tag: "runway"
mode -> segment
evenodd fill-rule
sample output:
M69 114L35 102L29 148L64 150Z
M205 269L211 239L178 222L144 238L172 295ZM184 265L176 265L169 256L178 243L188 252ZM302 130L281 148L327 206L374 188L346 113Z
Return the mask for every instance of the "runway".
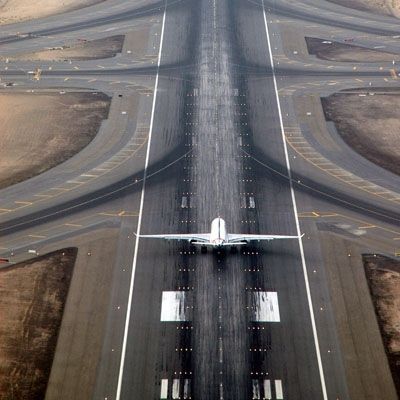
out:
M393 18L377 16L379 28L370 23L374 15L350 10L348 21L338 19L347 9L328 2L304 1L294 4L285 1L205 0L168 1L131 3L114 0L95 7L93 18L76 13L59 25L53 24L60 16L51 17L45 27L39 22L22 22L20 32L32 32L31 36L19 37L12 29L0 39L0 54L61 41L62 35L98 37L105 26L114 28L112 34L124 32L121 23L151 24L153 38L148 41L153 60L131 60L126 50L116 59L44 64L41 80L33 84L26 72L42 62L15 61L2 74L2 80L16 82L15 90L79 88L102 91L113 96L112 110L96 141L66 163L35 178L1 191L0 229L2 253L18 261L26 258L26 251L33 246L42 252L66 242L78 245L80 235L104 229L118 231L115 255L108 262L113 273L108 285L109 298L96 328L101 331L100 339L85 350L83 344L90 342L90 327L85 337L63 338L64 347L58 347L46 399L179 399L341 399L372 398L382 392L387 399L397 398L385 358L372 308L366 307L363 320L351 321L355 311L344 289L349 306L340 320L337 303L342 294L332 283L330 262L337 258L343 267L351 262L346 244L337 244L325 231L352 240L351 251L392 254L398 232L399 178L353 156L349 149L334 153L317 97L346 88L398 86L390 63L334 63L310 57L292 26L303 36L312 33L317 37L335 33L340 41L352 34L358 44L371 46L383 40L392 51L399 48L392 40L398 29ZM211 220L219 215L227 221L229 233L306 234L301 241L277 241L245 247L236 252L202 252L188 244L136 239L134 234L209 232ZM67 345L83 357L91 351L97 359L87 379L79 378L79 362L62 362ZM361 349L342 341L347 326L361 340L375 340L361 369ZM362 181L331 173L325 160ZM86 173L96 176L66 190L67 183ZM374 228L358 237L350 232L369 223ZM73 389L73 379L81 379L84 390ZM140 93L140 106L133 111L133 97ZM383 368L374 376L373 365L378 361ZM47 192L55 187L66 189L63 193ZM363 303L361 289L356 294ZM69 377L60 383L59 375ZM35 195L50 193L48 198Z

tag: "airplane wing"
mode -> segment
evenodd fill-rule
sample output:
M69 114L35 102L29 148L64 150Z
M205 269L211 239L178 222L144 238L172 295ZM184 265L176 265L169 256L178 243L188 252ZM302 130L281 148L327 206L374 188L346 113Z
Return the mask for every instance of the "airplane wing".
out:
M158 234L154 235L138 235L139 237L148 238L162 239L169 240L185 240L191 242L201 242L208 243L210 239L210 234Z
M228 234L228 243L233 243L253 241L267 241L277 239L297 239L300 237L296 236L276 235L269 235L247 234ZM304 234L300 236L301 238Z

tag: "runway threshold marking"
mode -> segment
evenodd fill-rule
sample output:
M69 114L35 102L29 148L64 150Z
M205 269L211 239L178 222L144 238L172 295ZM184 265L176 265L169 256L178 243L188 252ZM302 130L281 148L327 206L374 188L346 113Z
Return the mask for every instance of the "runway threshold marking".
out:
M168 0L165 0L164 10L162 22L157 67L157 72L155 81L151 115L149 132L144 170L139 212L137 228L137 235L140 235L144 203L145 192L146 186L147 170L149 163L151 143L153 128L156 102L158 90L159 74L162 52L166 17L167 5ZM116 393L116 400L120 400L121 396L122 382L124 370L126 352L129 329L130 317L132 306L132 300L136 266L138 257L139 237L136 237L132 267L129 291L126 314L124 332L122 344L120 363L117 386Z
M160 398L161 399L167 399L168 397L168 379L162 379L161 381Z
M313 334L319 372L321 387L324 400L328 400L324 374L318 337L315 319L311 293L303 245L301 237L300 225L299 220L295 195L293 186L291 168L289 158L287 145L284 128L281 108L278 90L275 70L267 19L264 0L262 0L263 13L265 29L267 39L269 55L269 59L271 66L274 86L277 105L283 146L284 150L287 172L289 179L290 189L292 202L295 218L297 234L299 238L298 240L306 291L310 315L312 330Z

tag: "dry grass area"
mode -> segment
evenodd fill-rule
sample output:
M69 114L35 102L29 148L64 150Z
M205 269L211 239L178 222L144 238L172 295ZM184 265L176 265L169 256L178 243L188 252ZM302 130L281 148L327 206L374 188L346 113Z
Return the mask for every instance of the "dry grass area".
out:
M3 57L3 59L16 60L23 60L36 61L40 60L49 61L80 60L87 60L108 58L114 56L122 51L124 36L122 35L117 35L106 38L89 41L79 41L74 44L51 48L30 53L23 53L15 56L7 57Z
M400 294L400 262L380 255L375 256L371 255L363 255L364 266L376 313L388 356L389 362L398 393L400 393Z
M68 92L64 94L49 91L45 92L25 93L8 93L0 94L0 155L0 189L35 176L65 161L90 143L97 133L102 120L107 118L110 104L110 98L104 94L99 93L96 95L89 92Z
M27 20L46 17L55 14L66 12L85 7L98 3L105 0L39 0L35 1L25 0L0 0L0 24L7 24L19 22Z
M309 54L315 55L319 58L324 60L344 62L388 62L394 60L400 60L400 55L395 54L388 52L380 51L359 46L341 43L333 41L328 41L323 39L308 37L305 38Z
M52 363L58 335L70 282L78 249L68 248L39 257L27 262L20 263L0 270L0 400L40 400L44 398Z
M346 143L362 156L374 163L400 176L400 143L399 139L400 123L400 92L395 90L381 89L375 88L373 92L357 91L350 93L341 92L321 99L326 119L335 123L338 132Z
M368 11L380 14L387 15L392 15L400 18L400 0L329 0L329 1L348 7L363 11Z

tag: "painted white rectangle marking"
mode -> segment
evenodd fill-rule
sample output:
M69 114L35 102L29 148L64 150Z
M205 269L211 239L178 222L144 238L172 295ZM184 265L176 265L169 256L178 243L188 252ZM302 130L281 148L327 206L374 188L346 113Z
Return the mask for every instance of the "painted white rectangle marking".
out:
M167 399L168 397L168 379L162 379L161 382L160 399Z
M172 321L186 321L185 312L185 291L164 291L162 294L161 321L165 322Z
M264 399L271 400L272 398L271 388L271 384L270 380L264 380L264 386L263 384L264 390Z
M280 316L279 309L277 292L267 292L262 291L258 292L253 292L254 316L254 321L261 322L280 322Z
M249 199L249 208L254 209L255 207L255 198L252 196L250 196Z
M179 379L175 379L173 380L172 393L172 399L179 399L180 397L180 381Z
M191 397L190 393L191 389L190 384L190 379L185 379L184 382L184 388L183 399L190 399Z
M188 197L186 196L182 196L181 207L182 208L188 208Z
M280 380L275 380L275 388L276 398L277 400L281 400L285 397L283 397L282 382L281 380Z
M254 379L252 381L252 398L253 400L257 399L261 399L260 394L260 390L259 381Z

